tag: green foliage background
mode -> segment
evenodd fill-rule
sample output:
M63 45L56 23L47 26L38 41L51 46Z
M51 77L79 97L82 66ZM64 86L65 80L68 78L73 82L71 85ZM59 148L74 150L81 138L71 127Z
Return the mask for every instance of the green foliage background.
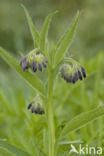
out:
M12 53L16 59L20 60L22 54L24 55L33 48L33 43L27 23L23 10L20 5L21 3L25 5L32 17L33 21L39 31L46 15L56 10L59 10L59 13L54 17L50 30L49 37L50 41L52 40L57 41L71 21L77 10L81 10L81 15L75 39L70 49L69 55L73 56L73 57L80 61L80 63L84 65L86 69L88 74L88 78L86 80L75 85L68 85L62 80L58 76L55 83L54 94L54 103L55 121L57 136L62 127L70 120L77 115L83 112L85 112L97 107L97 105L102 105L104 100L104 94L103 96L104 86L104 78L103 80L104 72L104 13L103 15L104 7L104 0L90 0L45 0L41 1L35 0L28 1L22 0L0 0L0 45ZM43 147L47 150L46 144L47 140L45 135L47 135L46 131L47 127L46 125L45 118L40 116L35 116L29 112L28 112L26 108L28 103L31 101L34 96L34 91L11 69L0 58L0 142L3 139L7 139L11 143L33 155L39 156L43 154L41 150ZM81 129L71 133L66 139L67 141L82 140L86 144L97 146L104 146L104 136L103 132L104 128L104 121L103 116L97 120L92 123L92 122L82 128ZM67 156L70 149L70 147L68 143L64 145L64 141L63 143L59 148L59 156ZM12 154L3 149L0 148L0 156L11 156Z

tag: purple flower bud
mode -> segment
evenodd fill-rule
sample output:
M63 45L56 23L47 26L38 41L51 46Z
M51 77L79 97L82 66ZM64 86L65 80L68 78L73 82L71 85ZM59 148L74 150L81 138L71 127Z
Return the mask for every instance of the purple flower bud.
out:
M81 81L82 79L82 75L80 71L78 69L78 76Z
M28 103L27 109L30 109L32 107L32 103L30 103L29 105Z
M44 110L42 109L40 113L41 114L45 114Z
M86 72L84 68L82 67L81 66L81 71L84 78L86 78Z
M77 83L76 82L73 76L73 84Z
M20 62L20 64L21 66L23 62L26 62L27 58L28 57L24 57Z
M78 72L77 70L74 74L75 80L76 82L78 79Z
M39 62L38 65L38 70L42 72L42 66Z
M35 113L35 108L33 106L31 109L31 113Z
M36 72L37 70L37 66L35 61L33 61L32 64L32 68L33 72Z
M27 66L23 64L22 66L22 70L24 71L29 68Z
M75 84L77 80L76 79L74 75L73 77L73 81L72 79L73 84Z
M28 67L27 57L24 57L20 62L20 64L22 68L23 72L24 71L29 68Z
M75 84L78 79L78 72L75 72L73 76L73 83Z
M47 65L44 61L42 64L44 68L47 68Z

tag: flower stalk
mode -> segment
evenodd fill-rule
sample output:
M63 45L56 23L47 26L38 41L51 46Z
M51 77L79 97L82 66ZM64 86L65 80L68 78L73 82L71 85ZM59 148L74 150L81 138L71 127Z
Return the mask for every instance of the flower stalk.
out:
M49 76L48 91L48 102L47 109L48 123L49 137L49 156L54 156L55 154L55 136L54 121L53 106L53 93L54 79L54 72L52 68L50 66L49 71Z

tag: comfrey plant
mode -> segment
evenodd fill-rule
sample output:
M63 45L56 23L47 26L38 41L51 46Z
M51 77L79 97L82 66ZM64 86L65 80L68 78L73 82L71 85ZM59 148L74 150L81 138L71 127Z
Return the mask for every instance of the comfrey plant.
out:
M20 63L20 68L13 63L13 61L11 61L11 65L15 66L18 71L32 86L34 88L37 90L38 94L33 100L33 101L28 104L27 109L31 111L31 113L43 115L47 115L48 133L49 139L48 144L49 148L48 152L48 156L55 156L56 154L56 147L55 130L54 124L53 103L53 94L54 82L56 77L60 72L60 77L66 81L68 83L76 83L79 79L81 80L86 77L86 72L84 68L76 61L71 58L66 58L66 54L71 44L73 37L75 33L79 17L79 12L78 12L69 28L68 29L60 40L54 48L54 50L49 47L49 44L47 38L48 31L50 23L52 18L57 12L48 15L46 18L41 31L40 35L34 26L26 8L23 6L28 22L31 32L33 39L34 45L34 49L21 59ZM38 71L43 73L44 75L44 70L48 70L48 76L47 74L48 79L47 84L45 84L38 78L36 74ZM45 103L43 106L43 101L45 101ZM47 88L48 85L48 90Z
M61 131L58 138L56 138L54 119L53 102L53 96L54 82L56 78L57 74L58 75L68 84L70 89L70 84L71 82L74 86L78 80L82 80L87 77L86 76L86 72L83 66L78 62L70 57L66 57L66 53L67 53L70 46L75 33L78 22L79 17L79 13L78 11L72 23L67 30L58 43L51 48L48 41L47 36L49 28L50 23L52 18L57 12L52 13L47 16L43 25L42 29L40 33L38 32L33 24L32 20L28 13L28 12L24 6L23 6L28 22L31 33L33 38L34 48L31 52L27 53L27 55L22 58L20 62L18 61L2 48L0 48L0 56L28 82L36 92L37 94L32 101L28 104L27 108L30 112L34 114L34 119L37 114L42 116L43 114L46 118L46 120L48 127L48 145L47 143L48 149L48 153L46 152L44 148L44 154L42 155L53 156L58 155L57 151L59 144L59 140L62 140L64 136L68 135L70 131L71 132L81 127L91 121L104 114L104 106L100 106L99 108L94 109L90 111L77 116L67 123L63 129ZM15 147L9 148L6 144L6 147L3 142L2 144L4 148L6 148L13 153L17 155L16 151L19 151L19 155L22 156L30 156L31 151L25 152L24 152L20 150ZM44 74L46 69L47 73L47 81L45 82L41 80L37 73L40 72Z
M51 20L52 17L56 12L52 14L48 15L43 26L42 30L40 34L34 28L31 20L25 8L24 9L26 13L31 31L33 36L34 42L34 49L21 59L20 64L23 71L24 72L30 68L32 71L32 72L36 73L38 69L41 72L44 70L42 69L47 67L48 73L48 89L44 95L47 102L46 108L44 112L43 107L39 104L33 107L34 101L32 102L28 105L28 109L31 109L31 112L37 114L41 114L41 115L45 113L45 111L48 118L49 139L49 156L54 156L55 154L55 142L56 144L55 137L54 119L53 108L53 94L54 82L56 75L60 72L62 78L68 83L76 83L79 79L81 80L86 77L86 72L84 68L76 61L71 58L66 58L65 55L70 45L70 44L75 32L79 17L79 11L77 14L71 26L58 43L54 50L54 51L53 55L51 49L49 49L48 45L47 36L49 24ZM63 64L66 62L67 60L67 64ZM72 66L68 64L72 63ZM56 71L58 71L57 74L56 73L55 75ZM58 68L59 70L56 69Z

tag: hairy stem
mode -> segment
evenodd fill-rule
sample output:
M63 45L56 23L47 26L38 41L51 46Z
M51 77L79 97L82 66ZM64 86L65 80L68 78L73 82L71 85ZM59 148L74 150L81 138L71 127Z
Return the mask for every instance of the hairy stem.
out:
M49 72L49 77L48 92L48 102L47 111L48 115L47 113L48 117L48 123L49 137L49 156L54 156L55 154L55 134L54 125L54 121L53 106L53 89L54 77L54 73L52 69L50 69Z

